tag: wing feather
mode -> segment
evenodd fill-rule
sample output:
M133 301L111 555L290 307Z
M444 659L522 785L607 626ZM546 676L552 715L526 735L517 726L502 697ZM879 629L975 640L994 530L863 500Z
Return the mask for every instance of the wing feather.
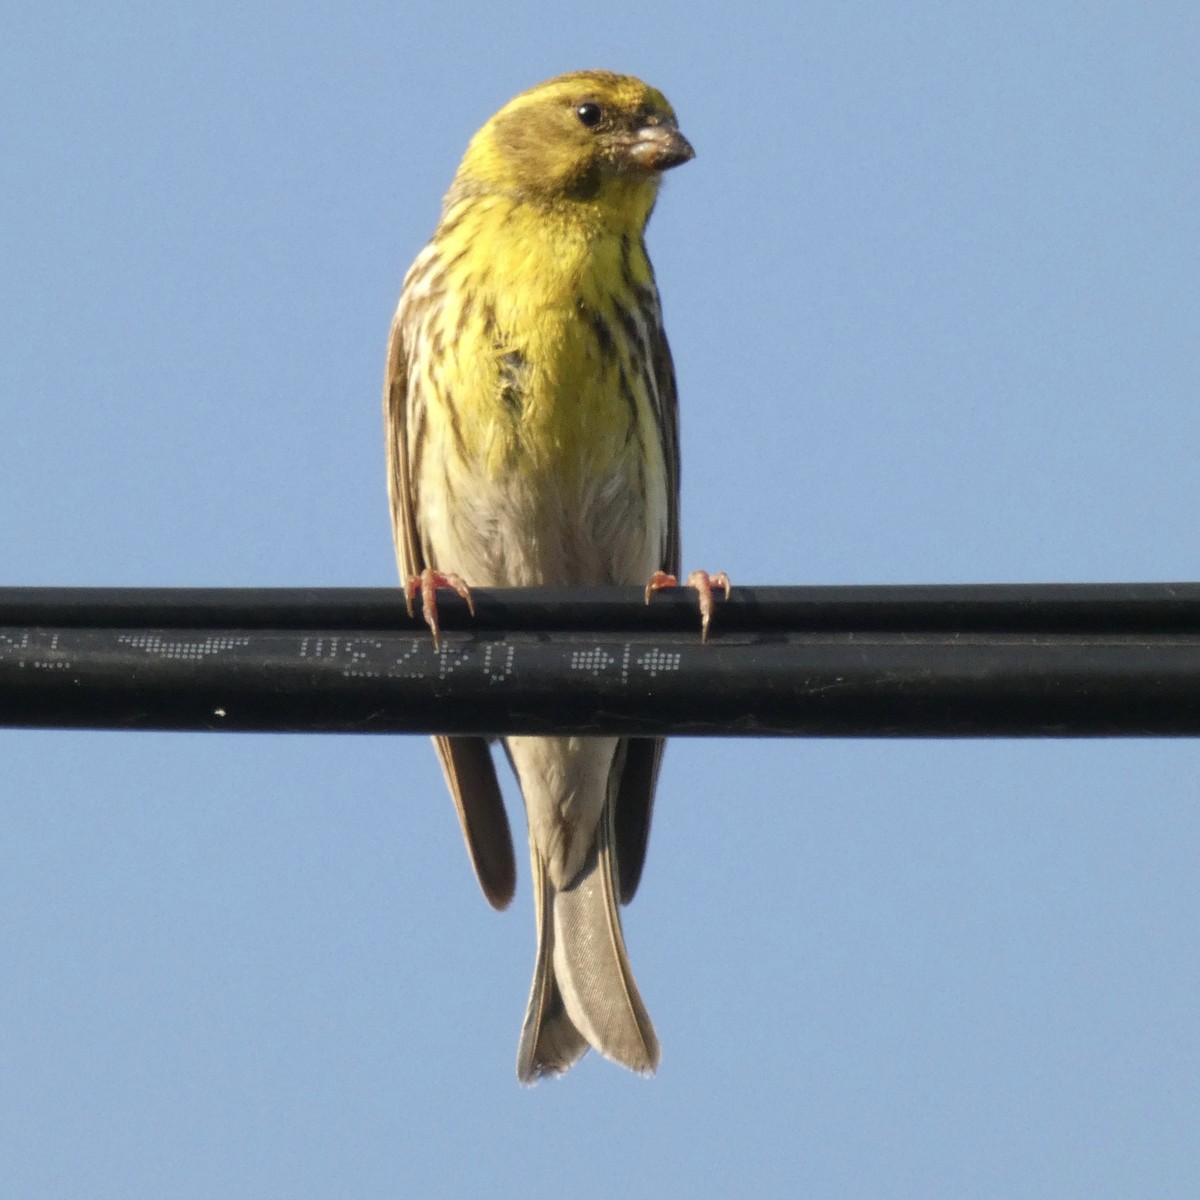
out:
M615 830L620 900L627 905L636 893L644 867L651 823L655 787L665 746L665 738L629 738L624 745L624 762L616 761L620 775L616 792ZM653 289L641 306L649 336L652 374L657 393L659 424L666 474L668 507L665 542L660 569L678 576L680 569L680 458L677 384L670 350L664 331L657 294Z
M511 833L491 753L485 738L437 736L433 739L456 809L473 868L485 897L494 908L504 909L511 900L515 890L516 869ZM393 533L401 579L406 580L435 563L426 563L418 532L412 483L408 426L410 402L404 342L404 305L403 298L390 330L383 400L390 503Z

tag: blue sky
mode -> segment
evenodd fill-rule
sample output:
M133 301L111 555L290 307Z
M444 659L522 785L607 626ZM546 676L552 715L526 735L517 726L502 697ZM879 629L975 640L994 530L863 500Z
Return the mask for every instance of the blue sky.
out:
M670 96L698 158L670 176L649 233L682 390L684 564L727 569L741 583L1035 582L1198 578L1200 11L1193 3L771 4L438 5L348 3L338 5L6 4L0 68L0 582L35 585L385 585L394 582L378 407L386 332L405 267L426 239L469 134L513 93L558 71L599 65L642 75ZM669 751L645 879L625 922L632 960L665 1049L660 1075L645 1082L591 1056L564 1080L520 1089L513 1062L535 948L527 872L509 913L492 914L476 890L432 752L425 739L0 732L0 1152L8 1193L31 1197L695 1195L1193 1197L1200 1182L1199 749L1194 742L675 742Z

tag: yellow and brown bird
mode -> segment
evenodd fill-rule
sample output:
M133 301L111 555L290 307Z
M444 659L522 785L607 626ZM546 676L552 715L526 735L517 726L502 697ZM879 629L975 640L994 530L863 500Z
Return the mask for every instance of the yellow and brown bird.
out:
M663 94L633 77L586 70L552 79L510 100L472 139L444 203L437 231L407 273L390 334L384 397L392 519L400 571L437 634L435 588L643 584L677 573L679 565L679 458L675 378L644 234L664 171L694 157ZM617 904L631 900L641 876L663 743L660 738L514 737L505 740L527 812L538 929L536 966L519 1048L517 1073L524 1083L568 1068L590 1047L637 1072L652 1073L659 1062L659 1044L627 960ZM480 885L495 908L507 906L516 881L512 844L493 761L485 739L459 736L434 739Z

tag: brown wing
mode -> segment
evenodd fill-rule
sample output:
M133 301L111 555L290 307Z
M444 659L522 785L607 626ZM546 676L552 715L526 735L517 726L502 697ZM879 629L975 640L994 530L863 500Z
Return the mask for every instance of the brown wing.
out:
M492 757L485 738L435 736L433 741L455 804L469 854L482 891L493 908L504 909L511 900L515 889L516 868L511 834ZM392 324L389 340L383 399L392 525L401 580L420 573L427 565L418 534L410 470L407 427L408 416L407 371L403 345L401 308Z
M615 831L621 904L628 904L636 893L644 866L651 822L654 794L665 743L663 738L629 738L624 745L624 758L616 793ZM661 569L675 575L680 572L680 459L677 385L671 355L663 328L657 295L652 292L644 300L641 308L650 337L652 373L658 396L661 437L666 469L668 514L666 540Z

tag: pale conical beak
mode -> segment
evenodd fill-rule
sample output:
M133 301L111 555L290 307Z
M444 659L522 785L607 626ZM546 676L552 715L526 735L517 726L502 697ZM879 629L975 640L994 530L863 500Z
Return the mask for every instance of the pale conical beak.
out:
M682 164L694 158L695 153L691 145L678 129L668 125L648 125L639 129L634 139L627 148L628 158L637 166L647 170L663 171Z

